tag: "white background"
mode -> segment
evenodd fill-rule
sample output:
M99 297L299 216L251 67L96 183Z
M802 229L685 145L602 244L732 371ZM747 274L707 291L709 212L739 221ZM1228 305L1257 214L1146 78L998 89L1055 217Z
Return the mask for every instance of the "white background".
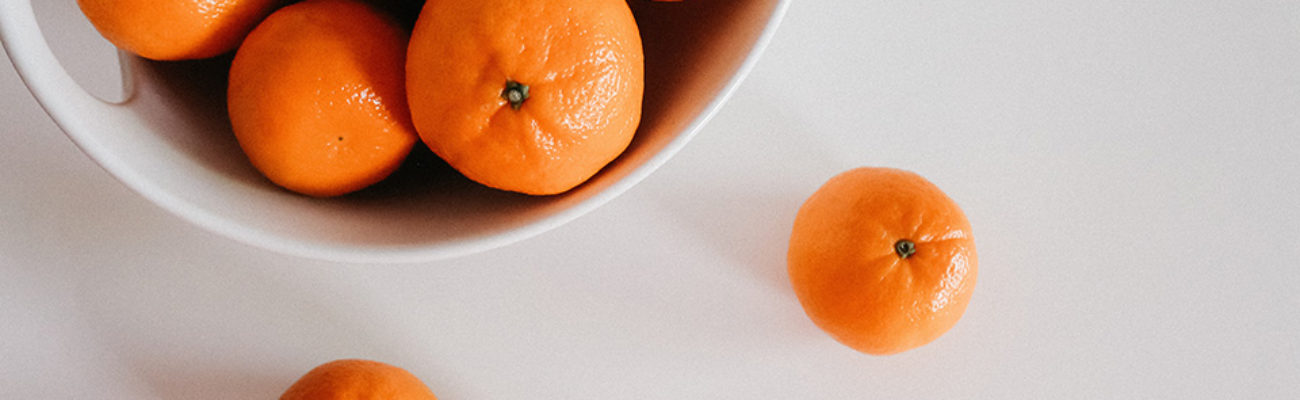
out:
M1295 398L1300 391L1300 36L1300 2L1248 0L827 1L795 0L768 51L732 99L685 150L640 185L589 215L535 238L490 252L443 262L406 265L342 265L292 258L237 243L191 226L126 189L77 150L38 107L10 66L0 70L0 398L272 399L309 368L336 358L361 357L393 363L414 372L443 399ZM975 229L981 264L978 287L964 319L945 336L920 349L890 357L865 356L833 342L805 319L783 272L786 241L796 208L817 186L839 171L866 165L906 168L930 178L963 206ZM113 87L113 51L80 19L72 0L41 1L38 10L59 55L94 90Z

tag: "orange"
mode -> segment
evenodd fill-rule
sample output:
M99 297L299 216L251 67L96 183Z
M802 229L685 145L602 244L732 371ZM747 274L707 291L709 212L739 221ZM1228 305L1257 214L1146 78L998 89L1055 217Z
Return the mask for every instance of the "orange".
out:
M77 0L82 12L102 36L117 47L146 58L158 60L175 60L209 58L233 50L259 22L285 1L281 0Z
M961 209L940 189L916 173L886 168L858 168L839 174L820 187L798 210L788 249L788 272L795 292L810 320L838 341L865 354L884 355L898 353L927 344L951 329L964 313L976 282L977 258L970 224Z
M313 196L336 196L362 189L385 178L398 168L418 138L411 123L403 85L405 46L409 35L392 18L363 3L353 0L309 0L279 9L257 27L237 51L230 70L228 98L229 114L237 140L253 165L274 183L293 191Z
M316 367L304 375L282 394L280 400L436 400L435 396L424 383L404 369L380 362L356 359L335 360Z
M625 0L443 0L427 2L415 24L408 53L407 87L413 120L422 140L434 152L470 179L494 188L536 195L560 194L586 181L625 150L639 125L644 87L644 59L639 31Z

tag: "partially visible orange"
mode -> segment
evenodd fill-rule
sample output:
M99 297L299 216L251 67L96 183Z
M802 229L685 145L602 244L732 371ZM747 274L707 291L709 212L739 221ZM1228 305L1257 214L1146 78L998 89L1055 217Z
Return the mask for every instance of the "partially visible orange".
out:
M408 34L393 18L358 0L309 0L279 9L255 29L237 51L230 70L228 97L229 114L237 140L253 165L271 181L287 189L312 196L336 196L362 189L387 177L399 167L418 138L411 123L404 88L404 58Z
M857 168L831 178L806 201L797 213L788 251L788 271L794 291L810 319L839 342L864 353L882 355L898 353L930 343L954 326L966 309L976 283L978 265L971 225L958 205L936 186L913 172L885 168Z
M563 193L589 179L626 149L639 125L644 87L644 59L639 29L625 0L493 0L461 1L431 0L425 5L415 25L408 52L407 90L415 126L427 146L468 178L494 188L537 195Z
M116 46L145 58L157 60L175 60L208 58L233 50L257 24L286 0L77 0L82 12L103 37Z
M421 380L402 368L380 362L356 359L344 359L326 363L316 367L307 373L294 383L281 395L280 400L436 400L435 395Z

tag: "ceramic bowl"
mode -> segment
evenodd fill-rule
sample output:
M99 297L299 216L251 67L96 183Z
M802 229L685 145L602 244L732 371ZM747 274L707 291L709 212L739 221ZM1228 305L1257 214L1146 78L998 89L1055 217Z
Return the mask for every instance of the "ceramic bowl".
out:
M547 231L606 203L650 174L686 144L725 101L757 59L789 4L789 0L690 0L666 3L629 0L640 27L646 58L646 88L641 126L627 151L583 185L562 195L535 197L489 189L460 176L425 149L417 150L393 177L371 188L339 198L319 199L293 194L272 184L252 168L234 140L224 106L225 71L231 56L188 62L153 62L122 53L126 100L110 104L88 94L61 67L41 34L29 0L4 0L0 6L0 38L19 74L46 111L80 149L124 184L161 207L201 227L248 244L303 257L348 262L404 262L436 260L491 249Z

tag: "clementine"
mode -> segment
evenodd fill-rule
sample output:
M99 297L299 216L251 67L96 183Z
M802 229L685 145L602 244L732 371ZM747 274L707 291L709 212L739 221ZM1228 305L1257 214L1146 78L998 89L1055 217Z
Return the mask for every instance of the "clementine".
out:
M294 383L281 395L280 400L436 400L435 395L424 383L404 369L391 365L374 361L354 359L344 359L326 363L316 367L307 373Z
M257 27L237 51L230 70L228 97L229 114L237 140L253 165L274 183L293 191L313 196L337 196L358 190L380 181L398 169L418 138L411 123L403 85L405 46L409 36L392 18L357 0L309 0L279 9Z
M798 210L788 248L788 271L794 291L810 320L838 341L861 352L877 355L893 354L925 345L950 330L964 313L977 280L977 257L970 224L961 209L940 189L916 173L886 168L858 168L839 174L820 187Z
M587 180L626 150L639 124L644 86L644 62L639 31L625 0L497 0L463 1L448 0L427 2L413 29L407 60L407 92L415 126L425 145L466 176L489 187L537 195L563 193Z
M259 22L285 1L281 0L76 0L82 12L102 36L117 47L146 58L157 60L201 59L216 56L234 49Z

